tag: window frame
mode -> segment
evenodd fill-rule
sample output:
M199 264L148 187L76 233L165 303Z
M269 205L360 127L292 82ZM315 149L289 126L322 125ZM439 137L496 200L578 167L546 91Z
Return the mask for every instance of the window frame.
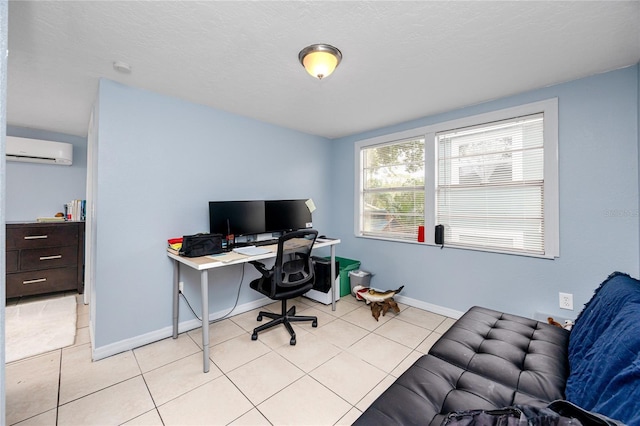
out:
M445 240L445 247L468 250L516 255L529 257L553 259L559 257L559 218L558 141L558 97L445 121L421 127L379 136L358 141L354 144L355 181L354 190L354 233L355 237L435 246L434 229L436 222L436 191L438 167L437 160L437 141L436 134L466 127L477 126L539 113L544 114L543 134L544 164L544 253L540 254L480 247L467 247L447 246ZM425 138L424 168L425 174L425 243L415 241L368 235L364 235L360 232L361 222L361 204L363 200L362 149L377 145L382 145L413 138Z
M424 136L411 130L406 132L394 133L392 139L387 136L383 136L356 143L356 183L355 188L356 194L354 231L356 236L381 240L411 242L411 240L404 238L394 238L390 236L367 234L360 231L361 227L360 221L364 215L364 209L361 197L365 194L364 189L364 173L363 166L364 150L371 148L378 147L382 148L386 146L403 143L415 139L424 139ZM423 177L426 187L427 177L426 168ZM425 206L427 205L425 199Z

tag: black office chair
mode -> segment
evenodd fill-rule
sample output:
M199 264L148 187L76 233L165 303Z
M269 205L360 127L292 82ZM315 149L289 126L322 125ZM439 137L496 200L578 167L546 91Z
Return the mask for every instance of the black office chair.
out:
M317 317L307 316L295 316L295 305L287 310L286 302L307 292L313 287L315 280L314 269L311 257L311 251L318 232L312 229L306 229L288 233L280 237L278 241L278 249L275 263L271 269L266 269L263 263L256 261L250 261L263 276L250 282L250 287L274 300L281 300L282 306L281 314L275 314L270 312L260 311L257 320L262 321L263 315L273 320L254 329L251 339L256 341L260 332L280 324L285 326L291 336L290 345L296 345L296 336L290 322L312 321L312 326L317 328Z

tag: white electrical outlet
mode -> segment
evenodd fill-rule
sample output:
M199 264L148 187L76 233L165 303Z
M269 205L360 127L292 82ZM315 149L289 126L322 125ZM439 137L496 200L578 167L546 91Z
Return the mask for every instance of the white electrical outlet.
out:
M179 292L182 293L184 292L184 282L180 281L179 284Z
M560 309L573 310L573 294L560 292L559 295L559 305Z

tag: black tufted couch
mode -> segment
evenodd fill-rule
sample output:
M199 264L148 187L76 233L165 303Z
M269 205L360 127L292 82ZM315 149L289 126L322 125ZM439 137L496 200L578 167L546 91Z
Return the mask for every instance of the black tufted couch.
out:
M434 345L428 354L419 359L382 394L356 421L354 425L440 425L449 412L471 409L494 409L516 405L546 406L550 401L563 398L569 370L567 355L569 332L561 328L527 318L506 314L480 307L473 307L460 318Z
M640 281L620 272L614 272L595 290L594 295L579 315L571 332L530 319L478 307L471 308L436 342L427 355L420 358L383 393L356 421L355 425L440 425L449 413L473 410L490 410L515 406L535 409L548 406L555 412L580 420L583 424L625 424L629 426L640 426ZM604 423L600 421L603 416L609 419ZM594 423L594 415L601 419Z

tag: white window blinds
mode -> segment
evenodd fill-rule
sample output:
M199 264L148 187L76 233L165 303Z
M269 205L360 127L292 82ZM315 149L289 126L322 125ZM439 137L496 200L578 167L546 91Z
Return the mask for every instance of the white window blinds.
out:
M375 236L385 238L416 241L418 232L418 226L424 225L425 185L424 137L420 137L362 148L360 152L361 157L360 226L360 235Z
M544 115L541 113L482 125L436 133L437 155L436 213L436 224L444 224L446 245L538 255L544 255L545 248L544 221Z

